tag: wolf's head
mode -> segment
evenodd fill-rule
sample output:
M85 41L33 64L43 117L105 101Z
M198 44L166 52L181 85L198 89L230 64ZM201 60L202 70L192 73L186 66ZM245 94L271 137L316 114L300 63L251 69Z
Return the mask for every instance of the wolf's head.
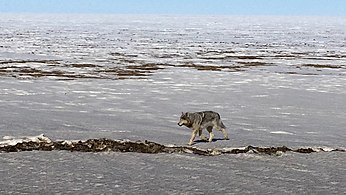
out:
M192 126L191 125L191 121L189 117L188 112L184 113L183 111L182 114L178 123L179 126L183 126L184 125L188 127Z

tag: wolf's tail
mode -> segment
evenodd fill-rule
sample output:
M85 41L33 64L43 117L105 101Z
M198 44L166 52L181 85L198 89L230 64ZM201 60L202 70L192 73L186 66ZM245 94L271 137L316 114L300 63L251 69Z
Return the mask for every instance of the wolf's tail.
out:
M220 127L225 129L227 127L222 123L224 122L220 121Z
M223 122L222 121L219 113L217 113L218 118L219 122L219 126L224 129L227 127L223 124Z

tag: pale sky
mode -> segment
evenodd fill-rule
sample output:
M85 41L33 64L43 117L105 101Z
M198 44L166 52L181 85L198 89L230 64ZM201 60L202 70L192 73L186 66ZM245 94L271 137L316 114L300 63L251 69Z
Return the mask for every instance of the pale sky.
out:
M148 14L203 15L289 15L322 16L346 16L346 0L0 0L0 13L97 13L106 14L110 13L115 14Z

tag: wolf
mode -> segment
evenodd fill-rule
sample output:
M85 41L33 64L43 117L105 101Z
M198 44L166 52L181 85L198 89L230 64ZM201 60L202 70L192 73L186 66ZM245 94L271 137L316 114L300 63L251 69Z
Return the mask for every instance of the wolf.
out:
M197 134L197 132L201 139L207 141L211 142L213 139L214 135L212 132L213 128L217 130L222 132L225 140L229 140L228 134L226 130L226 127L221 120L220 116L217 112L211 111L204 111L200 112L185 112L187 113L182 112L182 114L178 123L179 126L183 126L183 125L191 129L192 129L192 133L191 138L188 144L188 145L192 145ZM204 128L209 132L209 139L201 133Z

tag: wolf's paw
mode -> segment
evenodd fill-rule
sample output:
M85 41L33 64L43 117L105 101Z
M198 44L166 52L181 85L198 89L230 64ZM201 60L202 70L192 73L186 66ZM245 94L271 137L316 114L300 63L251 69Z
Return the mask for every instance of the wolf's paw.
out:
M203 134L200 138L202 139L200 140L207 141L208 141L208 138L204 135Z
M194 142L189 142L188 145L190 146L194 145Z
M224 140L229 140L229 137L225 137Z

